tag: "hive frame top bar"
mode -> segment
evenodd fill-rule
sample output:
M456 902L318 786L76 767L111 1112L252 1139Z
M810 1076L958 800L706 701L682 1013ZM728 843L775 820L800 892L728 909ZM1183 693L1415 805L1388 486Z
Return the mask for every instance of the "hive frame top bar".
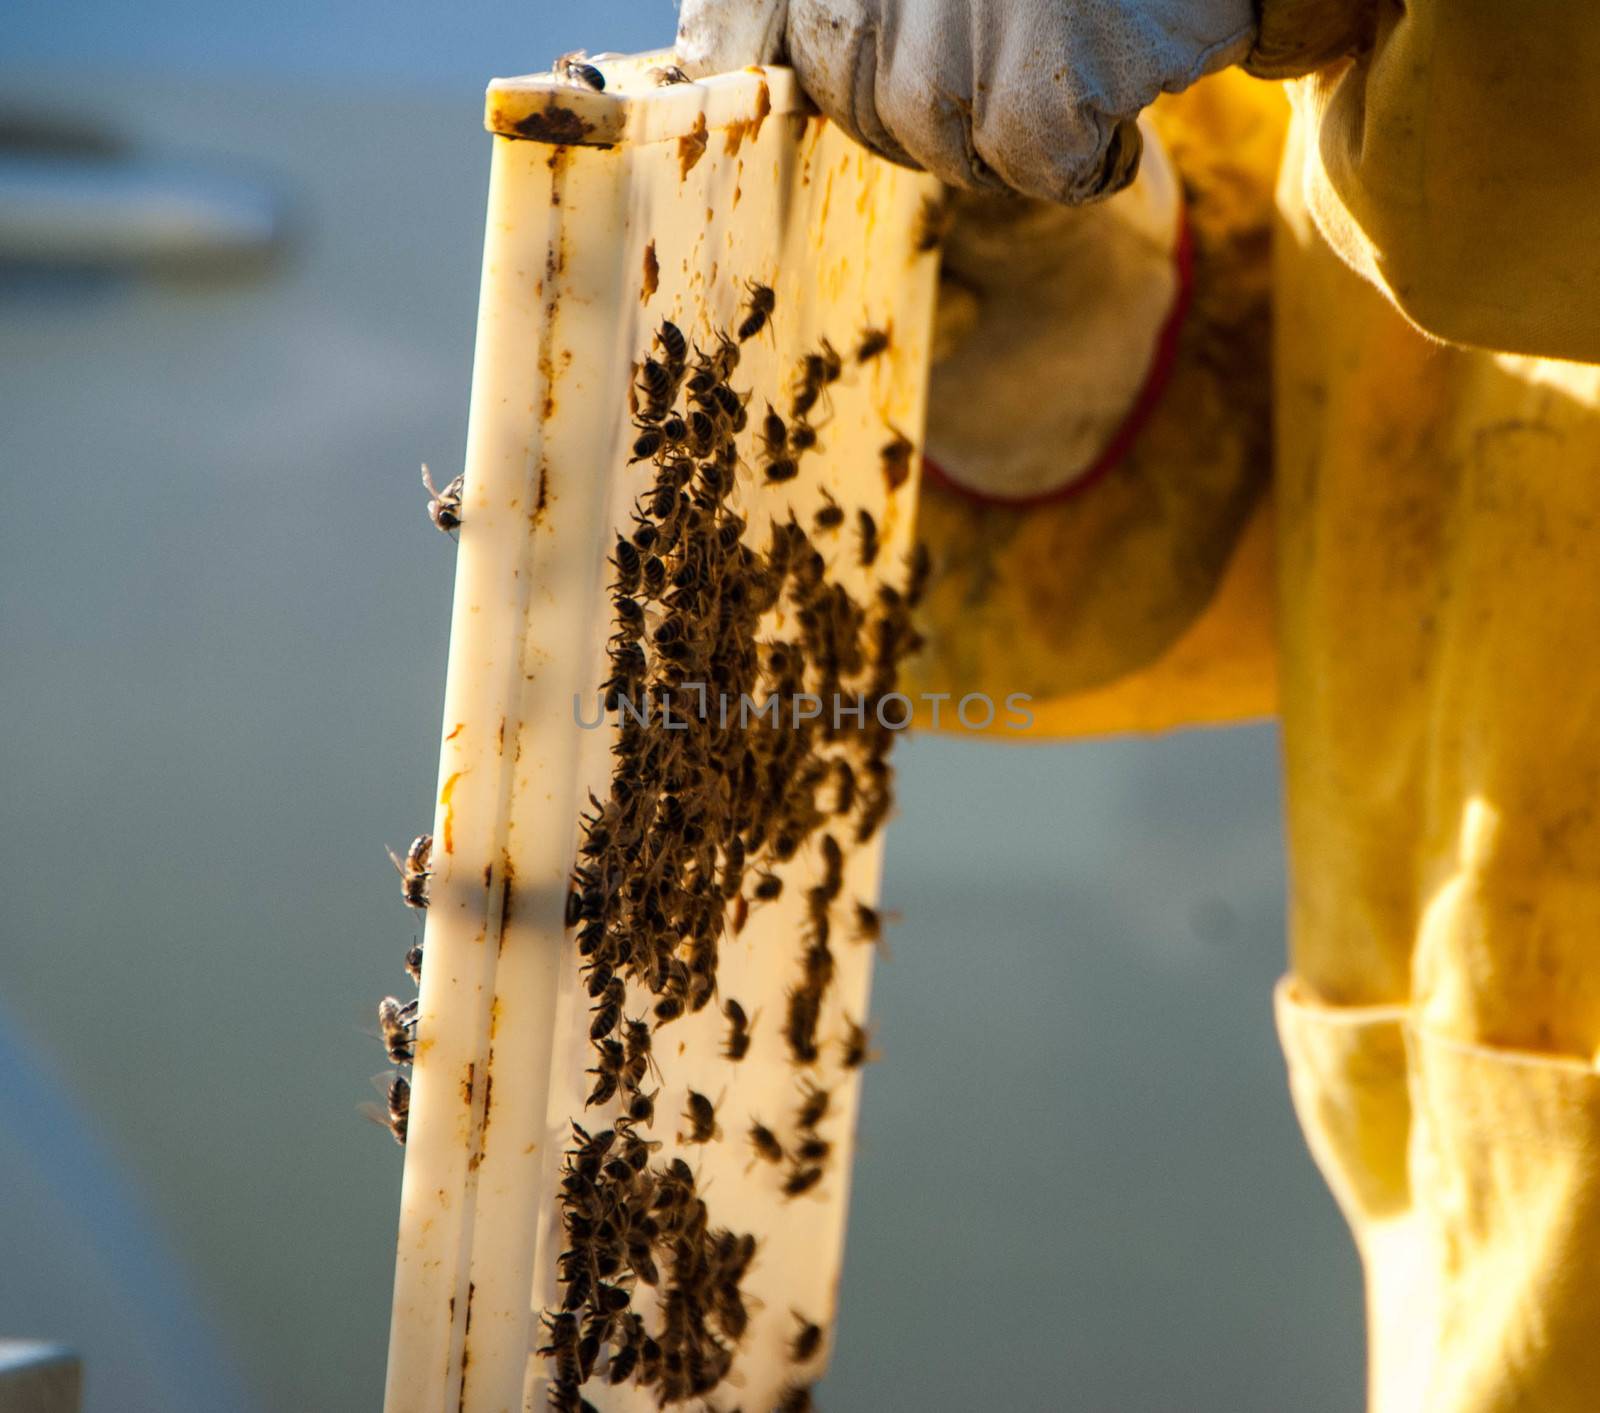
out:
M602 146L633 145L680 139L761 121L768 115L814 112L790 68L757 66L687 82L661 83L651 73L676 64L671 50L642 55L612 56L586 60L603 74L607 87L601 92L552 72L492 80L486 92L485 127L497 136L565 145Z

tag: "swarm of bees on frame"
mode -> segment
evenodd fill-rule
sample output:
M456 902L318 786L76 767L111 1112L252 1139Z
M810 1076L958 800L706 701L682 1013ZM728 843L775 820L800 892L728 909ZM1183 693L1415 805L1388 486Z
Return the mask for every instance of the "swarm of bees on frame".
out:
M827 490L805 524L792 511L774 517L760 541L729 500L739 480L781 493L820 445L818 420L849 364L868 364L891 348L892 328L865 328L844 354L822 338L770 401L736 385L742 345L768 328L777 304L771 289L751 281L735 325L702 351L663 321L629 391L636 418L631 461L647 463L653 480L614 548L606 708L622 713L608 798L590 800L566 911L592 1001L589 1107L616 1109L593 1134L575 1121L561 1176L561 1301L542 1317L554 1409L591 1410L581 1390L592 1378L649 1389L662 1406L709 1394L724 1381L750 1319L741 1283L759 1251L756 1236L717 1226L686 1160L657 1160L655 1030L718 999L718 941L785 890L777 867L809 848L823 864L807 895L796 969L783 1001L782 1040L800 1079L793 1111L724 1135L713 1098L689 1089L675 1136L686 1146L728 1138L746 1147L782 1202L802 1197L824 1180L835 1144L821 1132L834 1100L821 1069L826 1048L846 1074L875 1058L867 1028L850 1017L826 1044L819 1033L838 941L879 943L884 923L875 907L844 895L847 851L873 838L892 810L891 731L878 721L877 703L895 688L899 663L921 645L910 619L930 573L925 554L914 553L902 591L880 581L858 599L829 570L845 559L871 572L883 552L874 515L842 506ZM368 1111L406 1143L418 1002L387 996L377 1013L391 1072L380 1078L387 1108ZM825 1329L798 1311L786 1353L795 1370L774 1406L785 1413L808 1411ZM777 718L713 720L682 694L698 682L732 700L776 698ZM420 834L395 862L407 907L427 908L433 839ZM430 521L453 539L462 527L463 476L437 488L423 466ZM744 1060L755 1021L738 998L720 998L725 1060ZM892 426L877 467L892 491L909 477L915 446ZM914 250L935 251L948 224L948 202L928 199L916 223ZM576 86L605 86L582 53L564 56L556 68ZM790 721L790 704L802 694L846 705L839 713ZM413 941L404 968L420 984L423 946ZM690 82L676 67L650 71L656 85ZM784 634L763 630L772 610L783 610ZM643 1009L630 1016L630 983Z
M384 1110L369 1105L368 1115L387 1127L398 1144L404 1145L407 1139L411 1091L410 1081L402 1071L414 1062L418 1004L416 997L404 1002L393 996L385 996L379 1003L377 1013L379 1030L386 1056L397 1069L379 1078L386 1102ZM427 907L433 839L429 834L416 836L403 858L390 850L389 855L401 877L402 899L407 907L419 912ZM423 950L421 942L414 942L405 955L405 968L413 983L420 985Z
M610 792L584 814L566 916L592 1003L588 1107L609 1111L604 1125L574 1126L561 1177L560 1307L543 1313L553 1409L573 1413L592 1407L580 1391L591 1378L649 1388L662 1406L709 1395L726 1377L750 1318L741 1284L757 1252L757 1237L716 1225L686 1160L657 1161L655 1032L718 998L718 942L785 886L776 868L811 847L822 860L821 878L808 890L796 969L784 1000L782 1037L801 1084L789 1122L732 1135L770 1172L778 1200L798 1199L824 1179L833 1145L820 1131L832 1099L820 1078L822 1005L834 978L836 941L877 941L877 911L844 895L847 852L875 836L892 809L891 731L878 720L878 701L895 690L899 663L921 644L910 617L929 573L925 558L914 554L904 591L879 581L863 602L830 572L840 558L871 571L881 556L879 526L865 507L849 513L829 495L808 522L775 513L763 539L753 533L730 499L741 479L778 495L820 443L814 417L848 362L826 339L802 358L788 386L758 403L737 378L742 344L759 335L776 313L773 290L751 281L735 326L701 351L671 322L662 322L629 390L636 415L631 461L647 463L652 477L612 550L612 625L603 703L617 718ZM786 1410L812 1407L807 1372L823 1344L823 1329L799 1313L790 1351L797 1374L778 1402ZM713 1098L690 1089L683 1110L659 1116L686 1146L723 1138ZM742 1061L751 1045L752 1013L736 996L721 996L725 1059ZM838 1060L847 1071L872 1059L865 1028L848 1018ZM866 330L847 358L865 364L889 348L889 330ZM706 710L705 688L729 702L777 700L777 713ZM912 449L898 434L883 452L886 477ZM803 717L791 708L805 694L843 708Z

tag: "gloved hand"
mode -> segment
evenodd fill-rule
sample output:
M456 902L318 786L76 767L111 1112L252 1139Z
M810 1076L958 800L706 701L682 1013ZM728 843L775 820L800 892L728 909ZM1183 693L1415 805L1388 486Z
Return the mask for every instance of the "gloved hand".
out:
M923 167L957 188L1003 188L1062 203L1081 203L1112 193L1130 182L1140 160L1137 114L1163 90L1174 91L1247 55L1256 34L1253 0L682 0L677 45L678 61L693 77L786 57L811 98L841 127L885 157Z

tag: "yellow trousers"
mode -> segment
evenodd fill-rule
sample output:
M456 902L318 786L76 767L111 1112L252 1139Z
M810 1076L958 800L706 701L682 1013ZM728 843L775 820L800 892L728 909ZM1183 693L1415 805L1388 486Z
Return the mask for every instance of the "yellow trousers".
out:
M1335 254L1306 213L1320 158L1303 141L1314 107L1289 135L1272 216L1246 180L1276 158L1273 91L1232 74L1166 106L1164 120L1197 205L1199 319L1163 410L1118 476L1022 524L1014 512L927 499L923 532L949 569L929 600L930 688L1034 690L1040 730L1065 735L1281 714L1291 850L1289 971L1276 1002L1291 1091L1311 1149L1350 1223L1366 1266L1372 1407L1375 1413L1592 1413L1600 1399L1600 783L1600 367L1447 346L1416 330L1376 285ZM1271 303L1273 428L1268 491L1264 445L1238 424L1265 413L1246 305ZM1255 218L1272 225L1270 286L1229 265ZM1090 556L1102 542L1120 567L1110 583L1061 565L1061 551ZM1039 621L1072 573L1072 632ZM1228 156L1197 164L1192 154L1221 133ZM1186 619L1175 603L1185 591L1206 606Z

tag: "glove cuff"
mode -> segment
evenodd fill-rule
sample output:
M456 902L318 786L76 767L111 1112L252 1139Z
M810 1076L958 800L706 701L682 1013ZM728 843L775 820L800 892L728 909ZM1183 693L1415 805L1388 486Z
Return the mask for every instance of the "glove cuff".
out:
M1082 494L1124 461L1162 398L1175 365L1193 291L1193 244L1189 220L1180 191L1172 249L1173 289L1168 312L1155 337L1141 382L1121 421L1113 427L1098 453L1089 462L1068 468L1060 483L1024 494L1006 494L963 479L958 469L944 465L931 453L923 457L924 478L946 490L975 504L1023 509L1056 503ZM1056 394L1070 396L1070 389L1060 389Z

